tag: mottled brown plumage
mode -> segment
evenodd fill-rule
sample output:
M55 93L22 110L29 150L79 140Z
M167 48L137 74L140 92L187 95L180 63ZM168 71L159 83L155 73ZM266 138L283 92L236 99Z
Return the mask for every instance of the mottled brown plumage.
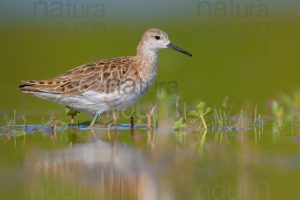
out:
M91 122L91 126L95 124L96 119L103 113L113 110L121 111L128 108L142 96L143 96L155 79L157 71L157 50L164 48L171 48L185 54L191 56L190 53L176 46L170 42L166 33L158 29L151 28L145 32L138 46L136 56L120 57L97 61L80 66L54 78L47 80L35 80L23 81L24 84L20 85L19 89L23 92L67 106L75 110L85 112L94 115L93 121Z
M112 92L120 88L122 84L129 80L137 80L141 78L139 72L138 68L139 64L138 65L139 60L134 57L118 57L109 59L91 62L73 69L67 72L52 79L46 80L38 80L22 81L26 84L21 85L20 88L23 92L37 92L52 93L66 95L80 95L84 92L89 90L93 90L99 92Z

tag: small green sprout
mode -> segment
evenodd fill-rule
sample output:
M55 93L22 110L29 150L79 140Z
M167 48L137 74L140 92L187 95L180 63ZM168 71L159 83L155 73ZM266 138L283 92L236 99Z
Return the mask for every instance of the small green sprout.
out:
M69 117L70 115L71 119L70 124L73 125L74 125L74 120L76 116L79 116L80 112L75 110L68 107L65 107L65 112Z
M186 128L186 124L184 119L182 117L180 118L176 121L174 122L173 127L174 130L182 129Z
M274 116L275 116L279 127L281 127L283 124L284 106L283 108L276 100L273 100L272 103L271 108L272 106L272 112Z
M65 107L65 111L68 116L78 116L80 112L72 109L68 107Z
M205 120L205 116L209 115L212 111L213 110L209 107L206 107L206 104L204 102L200 102L196 107L196 110L193 110L188 113L189 116L199 118L201 121L205 129L207 129L207 125Z
M280 102L282 102L284 107L286 108L286 112L285 116L286 121L291 122L293 122L298 115L299 117L300 111L300 93L298 92L296 92L291 95L286 94L284 93L280 94Z

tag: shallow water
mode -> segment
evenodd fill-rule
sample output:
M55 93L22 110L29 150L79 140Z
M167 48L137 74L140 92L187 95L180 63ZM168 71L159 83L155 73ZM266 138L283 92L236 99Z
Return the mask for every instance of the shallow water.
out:
M250 12L245 14L245 4L249 1L217 1L210 4L206 1L178 1L170 4L165 1L158 6L151 1L151 6L142 6L147 1L126 1L126 13L122 14L123 8L119 0L117 8L111 1L104 2L106 15L95 20L87 16L48 16L42 4L49 5L49 11L55 10L49 3L35 0L14 4L19 8L26 8L29 13L21 12L11 3L3 3L0 22L1 59L0 92L0 200L5 199L69 199L206 199L267 200L300 199L299 183L300 177L300 126L285 124L284 128L275 127L271 117L255 126L248 124L243 128L236 127L237 118L232 120L232 126L212 129L206 132L199 130L175 131L171 128L174 120L178 118L176 103L178 95L182 109L189 112L202 100L208 107L220 109L235 115L241 111L247 111L252 118L256 114L274 116L270 100L279 99L279 114L299 122L300 108L299 76L300 72L299 41L300 29L299 23L300 15L296 3L290 13L288 2L274 7L271 1L260 1L249 4ZM159 52L159 62L157 78L144 97L130 109L121 114L120 123L127 123L134 110L138 124L146 123L146 113L157 104L158 129L148 130L142 125L131 130L129 125L108 128L102 127L91 129L84 125L69 128L65 122L60 122L55 128L49 127L49 117L54 116L63 121L68 120L61 106L20 93L17 88L21 80L40 80L54 77L82 64L92 61L118 56L135 55L137 45L143 32L150 27L158 27L167 32L171 41L194 54L191 58L166 49ZM232 3L241 9L237 16L231 16L229 10ZM261 16L257 9L266 2L268 9L267 16ZM16 127L12 116L13 110L17 110ZM90 120L90 116L80 115L80 121ZM79 0L69 0L71 4L81 5ZM226 8L222 15L223 9L217 9L218 2ZM281 106L285 107L285 112L281 112ZM69 1L58 1L64 4ZM40 7L35 10L36 3Z
M300 128L279 128L266 125L262 128L241 129L237 131L173 131L169 129L162 129L148 130L142 125L132 130L128 124L116 127L90 129L84 126L64 127L51 128L46 126L28 125L25 132L23 124L18 126L1 127L0 152L1 165L0 172L1 196L12 199L252 199L285 199L288 195L288 199L298 199L300 193L298 189L300 174Z

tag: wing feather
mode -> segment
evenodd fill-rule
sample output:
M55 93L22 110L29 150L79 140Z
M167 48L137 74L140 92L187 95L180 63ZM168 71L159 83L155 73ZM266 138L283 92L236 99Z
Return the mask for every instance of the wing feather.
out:
M69 71L52 79L46 80L33 80L23 81L24 84L19 86L19 88L22 92L31 93L39 92L48 93L60 94L65 95L80 95L84 92L89 90L93 90L101 93L114 91L123 83L129 78L134 79L140 79L137 67L139 63L135 57L119 57L117 58L107 59L93 62L80 66Z

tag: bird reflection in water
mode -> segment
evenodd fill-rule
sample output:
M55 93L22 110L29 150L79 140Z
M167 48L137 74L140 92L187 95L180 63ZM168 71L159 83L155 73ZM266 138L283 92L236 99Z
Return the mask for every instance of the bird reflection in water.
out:
M142 152L131 147L125 144L120 144L116 142L111 143L98 139L92 143L74 145L70 148L50 152L38 153L33 154L28 158L26 162L28 169L34 172L32 180L37 181L30 188L32 198L41 197L47 198L50 194L48 186L51 184L49 180L54 180L55 186L51 185L52 195L58 197L67 198L67 192L71 199L85 198L86 199L100 199L113 198L149 200L157 199L157 184L154 172L143 156ZM66 182L70 185L71 191L65 192L69 189L63 188ZM41 177L45 177L47 183L41 183Z

